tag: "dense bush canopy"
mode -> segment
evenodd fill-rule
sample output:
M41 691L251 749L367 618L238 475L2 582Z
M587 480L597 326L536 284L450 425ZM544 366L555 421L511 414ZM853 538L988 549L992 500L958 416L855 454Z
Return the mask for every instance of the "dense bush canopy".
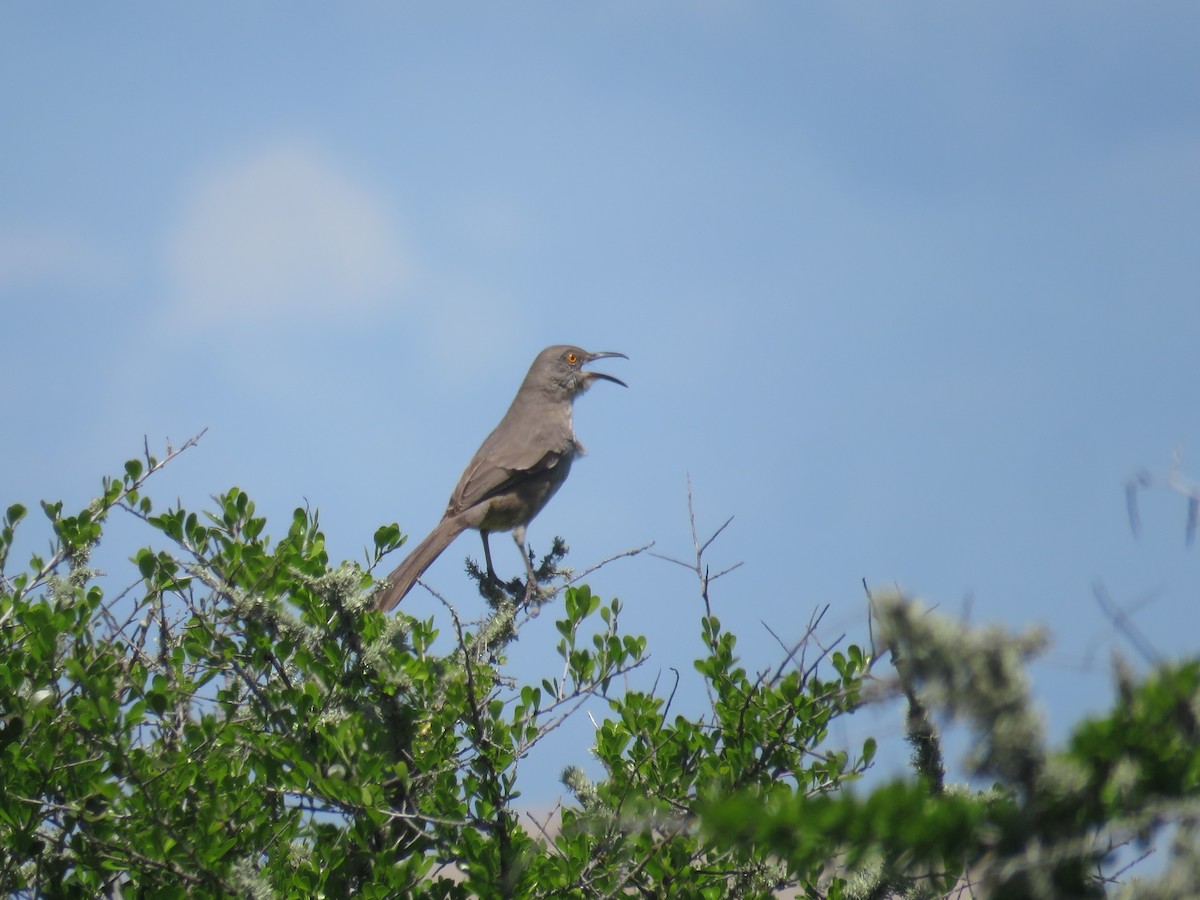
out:
M1077 725L1065 748L1047 748L1028 693L1023 662L1043 645L1042 637L966 627L898 596L872 597L875 647L819 646L813 637L821 615L777 660L740 660L735 634L712 613L702 540L694 566L705 608L696 625L704 651L687 677L701 679L710 707L695 717L672 711L673 681L637 691L619 676L647 663L646 640L620 631L620 606L564 579L560 545L541 562L538 597L525 606L523 585L480 585L490 602L486 620L465 626L448 604L441 621L375 611L371 565L330 564L316 514L300 508L277 541L247 495L233 487L208 512L155 508L145 483L179 451L130 461L85 510L66 515L60 503L42 504L52 532L51 551L20 569L8 555L28 513L19 503L7 508L0 541L0 890L13 896L496 897L758 897L786 889L811 897L939 897L974 889L973 897L1106 897L1121 846L1144 846L1167 824L1177 825L1173 859L1138 895L1167 897L1179 884L1200 884L1195 847L1200 662L1159 667L1141 681L1122 673L1112 713ZM607 708L590 748L604 775L593 781L576 765L562 773L568 797L555 824L522 819L515 765L589 699ZM900 697L906 705L914 772L907 781L854 783L873 763L875 740L851 748L832 745L830 724L868 702ZM538 609L557 616L556 676L519 684L505 671L506 647ZM132 515L146 528L145 546L127 548L137 576L124 590L88 569L89 554L112 514ZM936 722L964 721L976 739L966 772L974 789L946 784ZM376 532L372 564L402 544L400 529L392 524ZM435 636L448 629L453 650L434 653Z

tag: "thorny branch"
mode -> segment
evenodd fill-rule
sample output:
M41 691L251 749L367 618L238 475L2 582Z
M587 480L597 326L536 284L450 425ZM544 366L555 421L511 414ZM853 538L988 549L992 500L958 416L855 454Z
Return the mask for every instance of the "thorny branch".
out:
M709 568L704 562L704 554L707 549L734 519L732 515L705 540L701 543L697 529L691 479L687 476L687 502L689 518L690 532L695 552L695 562L685 562L675 558L656 553L650 555L681 566L695 573L699 579L702 598L704 602L707 615L711 617L712 613L709 591L709 586L712 582L742 566L744 562L740 561L714 574L710 574Z

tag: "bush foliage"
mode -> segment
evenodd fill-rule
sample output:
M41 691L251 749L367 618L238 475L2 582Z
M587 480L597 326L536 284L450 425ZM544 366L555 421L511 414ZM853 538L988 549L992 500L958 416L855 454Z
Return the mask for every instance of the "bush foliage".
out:
M648 661L646 639L620 631L620 602L604 600L564 576L561 545L542 561L537 598L524 604L524 585L482 586L491 610L481 623L463 624L448 603L441 622L374 610L372 568L403 541L395 524L378 529L367 565L330 564L316 514L299 508L277 542L245 492L231 488L206 512L154 507L145 483L180 451L131 461L84 511L65 515L61 503L41 504L53 534L50 551L16 572L8 556L28 510L9 506L0 538L0 890L12 896L481 897L765 897L783 889L811 897L938 897L965 891L996 897L1105 897L1119 846L1148 843L1165 824L1176 824L1174 863L1139 891L1161 897L1194 875L1200 663L1162 667L1140 683L1123 673L1112 714L1079 724L1065 749L1047 749L1026 688L1023 663L1043 639L968 628L899 597L874 597L875 644L893 665L885 678L872 647L818 645L819 614L780 659L750 668L738 657L736 636L712 613L704 543L696 540L702 653L694 667L710 702L701 715L672 711L675 683L638 691L621 677ZM605 710L590 748L594 780L578 765L562 773L568 798L554 827L521 815L516 764L588 702ZM828 736L836 719L890 695L904 698L915 773L909 780L849 788L872 765L877 743L837 748ZM557 613L556 675L520 684L505 671L506 648L539 607ZM130 553L136 573L122 590L89 568L89 556L113 513L129 514L145 525L147 545ZM946 786L936 721L964 720L977 738L967 769L977 789ZM449 651L434 650L441 630L453 637Z

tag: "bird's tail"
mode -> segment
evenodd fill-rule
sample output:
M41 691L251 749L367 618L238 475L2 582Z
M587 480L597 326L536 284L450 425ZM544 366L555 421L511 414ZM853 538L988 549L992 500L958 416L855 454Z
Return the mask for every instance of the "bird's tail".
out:
M380 595L377 604L379 609L385 612L389 611L403 599L421 576L445 549L467 526L459 517L448 517L443 519L433 531L420 542L387 578L388 585Z

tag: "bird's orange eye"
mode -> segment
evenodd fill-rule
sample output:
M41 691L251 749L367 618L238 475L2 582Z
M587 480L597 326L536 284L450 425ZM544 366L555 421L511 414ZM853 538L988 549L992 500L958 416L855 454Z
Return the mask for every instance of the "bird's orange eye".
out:
M573 365L577 362L578 358L575 353L568 353L565 358L568 363Z

